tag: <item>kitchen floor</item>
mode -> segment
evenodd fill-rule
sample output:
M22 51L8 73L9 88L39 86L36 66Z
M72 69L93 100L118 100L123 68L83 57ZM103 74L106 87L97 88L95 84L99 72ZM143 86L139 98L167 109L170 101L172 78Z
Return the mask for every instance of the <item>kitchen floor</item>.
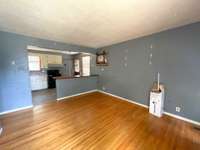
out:
M32 91L32 97L33 105L40 105L44 103L46 103L52 101L56 101L56 90L55 88L53 89L47 89L36 91Z

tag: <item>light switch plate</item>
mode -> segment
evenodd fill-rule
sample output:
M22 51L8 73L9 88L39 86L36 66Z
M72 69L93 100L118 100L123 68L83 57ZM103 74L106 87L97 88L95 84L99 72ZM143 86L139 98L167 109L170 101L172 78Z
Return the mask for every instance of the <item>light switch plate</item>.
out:
M180 107L176 107L176 112L180 112L181 110L181 108Z
M15 65L15 61L12 61L11 64L14 65Z

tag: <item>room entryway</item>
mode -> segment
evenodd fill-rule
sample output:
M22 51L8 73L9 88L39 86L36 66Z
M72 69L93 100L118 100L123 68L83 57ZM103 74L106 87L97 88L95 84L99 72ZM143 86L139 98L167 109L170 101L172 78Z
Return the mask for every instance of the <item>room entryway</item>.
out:
M47 89L35 91L32 91L32 97L33 105L39 105L43 104L47 102L54 101L56 100L56 90L55 88L53 89Z

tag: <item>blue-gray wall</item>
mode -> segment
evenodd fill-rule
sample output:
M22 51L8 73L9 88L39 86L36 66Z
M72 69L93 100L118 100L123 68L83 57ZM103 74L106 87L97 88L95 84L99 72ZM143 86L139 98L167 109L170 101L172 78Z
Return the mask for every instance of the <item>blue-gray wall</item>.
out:
M66 79L56 80L56 88L57 98L62 98L64 97L73 95L97 89L98 77L99 76L92 76L90 77L84 77L78 78Z
M97 71L100 75L99 86L100 90L104 86L106 91L144 104L148 105L149 90L155 78L157 72L161 72L161 81L166 85L166 90L165 111L183 116L200 122L200 71L200 23L196 23L190 25L140 38L106 47L105 48L109 53L109 61L110 65L107 67L98 67ZM28 71L27 62L27 53L26 49L27 45L32 45L46 48L50 48L89 52L95 53L94 49L50 41L13 34L12 33L0 32L0 112L31 105L31 95ZM179 106L182 108L180 114L175 111L175 106ZM153 53L152 60L152 64L149 64L150 59L149 55ZM12 65L13 59L16 63L16 65ZM123 63L128 63L126 68Z
M102 48L109 52L109 67L98 67L98 71L100 75L100 83L99 88L101 89L104 87L106 91L138 102L143 104L148 105L149 101L148 99L149 95L149 91L155 78L157 72L160 72L162 81L166 87L166 98L164 107L165 111L195 120L200 121L200 45L200 23L197 23L162 32L148 36L109 46ZM179 113L174 110L176 106L181 106L181 112ZM152 54L152 64L149 64L151 52ZM127 67L125 67L125 63L127 63Z
M4 32L0 32L0 112L2 112L10 110L28 106L32 105L31 93L30 86L28 66L27 57L27 45L39 46L45 48L51 48L63 50L79 51L84 52L88 52L95 53L95 49L85 47L68 44L61 43L47 40L40 39L24 36L16 34ZM12 61L15 61L15 65L12 65Z

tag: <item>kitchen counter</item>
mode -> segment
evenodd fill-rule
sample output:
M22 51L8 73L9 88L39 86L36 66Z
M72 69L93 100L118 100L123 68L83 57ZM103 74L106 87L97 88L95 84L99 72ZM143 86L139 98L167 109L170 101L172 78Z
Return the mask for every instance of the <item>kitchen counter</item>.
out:
M56 81L56 90L57 100L65 99L66 98L73 95L77 95L91 91L93 91L97 89L98 75L93 75L89 76L73 77L62 76L60 77L55 77Z
M70 79L84 78L94 77L98 77L98 75L91 75L89 76L70 76L72 77L68 76L64 76L52 77L57 80Z

